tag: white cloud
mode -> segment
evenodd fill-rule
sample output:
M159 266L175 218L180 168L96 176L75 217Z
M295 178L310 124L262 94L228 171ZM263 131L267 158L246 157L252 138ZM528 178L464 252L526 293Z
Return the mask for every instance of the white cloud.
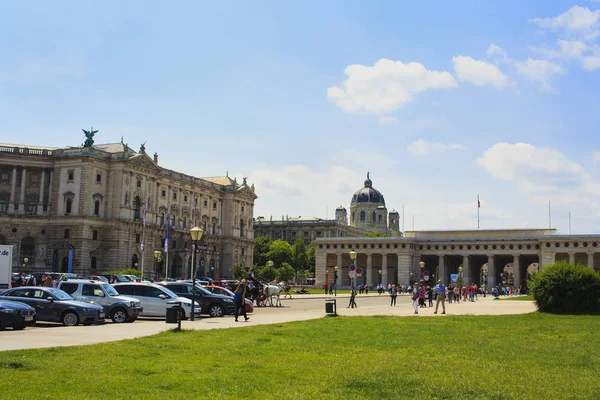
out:
M499 46L492 43L489 47L487 51L488 56L492 57L498 55L503 57L501 58L506 58L507 54L506 50Z
M498 89L504 88L510 83L509 76L502 73L498 67L483 60L476 60L468 56L456 56L452 59L454 66L454 70L461 81L466 81L478 86L490 85Z
M582 41L576 40L564 40L560 39L556 41L556 48L552 49L539 49L542 53L550 57L568 60L575 60L581 63L583 68L588 71L593 71L600 68L600 46L593 44L589 45Z
M333 86L327 89L328 99L333 102L344 111L350 113L368 113L381 114L391 112L398 109L411 100L414 95L429 89L445 89L457 87L457 83L449 72L427 70L422 64L415 62L405 64L400 61L394 61L386 59L381 59L372 66L367 66L358 64L350 65L345 69L345 73L348 77L341 86Z
M589 212L591 217L597 217L600 213L600 201L597 197L600 193L600 182L596 181L582 166L570 160L558 151L546 148L538 148L530 144L522 143L511 144L507 143L497 143L487 150L482 156L477 158L477 165L483 168L492 176L503 180L516 182L520 191L526 195L543 202L550 200L561 205L578 208L581 213Z
M424 155L436 152L444 152L448 150L462 150L466 149L466 146L459 144L447 144L436 142L430 142L420 139L408 145L408 150L414 154L420 155Z
M515 66L519 74L523 76L541 83L541 90L546 91L553 91L550 81L555 77L559 75L563 75L567 73L566 69L560 65L543 59L537 60L529 58L525 61L516 61Z
M596 37L600 34L599 26L600 16L600 10L592 11L588 8L575 5L563 13L553 18L534 18L529 20L543 28L554 30L564 30L569 34L579 36L585 39L592 39Z

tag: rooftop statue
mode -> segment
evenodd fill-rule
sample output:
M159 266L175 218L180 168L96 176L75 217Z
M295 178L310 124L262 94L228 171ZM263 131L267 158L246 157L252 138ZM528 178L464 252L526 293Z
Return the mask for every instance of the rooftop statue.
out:
M89 131L82 129L86 138L85 142L83 143L83 147L92 147L94 143L93 136L99 131L97 130L93 130L93 126Z

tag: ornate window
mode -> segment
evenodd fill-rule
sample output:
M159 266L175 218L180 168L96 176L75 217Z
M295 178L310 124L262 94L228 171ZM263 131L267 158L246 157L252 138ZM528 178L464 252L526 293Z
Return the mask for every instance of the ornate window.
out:
M35 257L35 239L29 236L25 236L21 241L20 253L20 257L21 261L25 258L27 258L31 261L33 261Z
M38 201L38 197L36 196L28 196L26 199L25 210L27 214L36 214L37 212Z
M69 169L67 172L67 178L68 182L73 182L74 180L74 172L76 172L72 169Z
M366 214L365 211L361 211L360 214L360 221L363 222L364 222L366 218Z
M91 260L90 267L92 270L96 270L97 268L97 257L95 256L91 256Z
M377 212L373 211L372 216L372 222L375 223L376 223L377 219L376 218L376 213Z
M100 202L99 200L95 200L94 205L94 215L99 216L100 214Z
M0 183L8 184L10 179L10 175L9 171L1 171L0 174Z
M141 218L141 200L138 195L134 200L134 220L140 220Z
M66 201L65 210L65 214L70 215L72 211L72 198L67 198Z
M8 211L9 197L10 195L7 193L0 193L0 213L5 213Z

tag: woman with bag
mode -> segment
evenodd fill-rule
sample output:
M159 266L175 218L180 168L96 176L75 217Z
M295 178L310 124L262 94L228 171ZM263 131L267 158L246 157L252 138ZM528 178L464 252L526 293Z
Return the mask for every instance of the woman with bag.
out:
M240 283L236 289L234 293L235 307L235 322L238 322L238 316L243 315L246 321L250 320L246 313L245 306L246 281L244 278Z

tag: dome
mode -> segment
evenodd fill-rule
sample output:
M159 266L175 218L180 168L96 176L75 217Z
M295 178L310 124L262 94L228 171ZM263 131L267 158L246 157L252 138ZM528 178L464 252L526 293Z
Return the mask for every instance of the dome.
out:
M393 214L398 215L399 215L399 214L395 209L391 211L390 210L389 215Z
M341 205L335 210L338 211L348 211Z
M379 191L372 187L372 182L369 177L369 173L367 173L367 178L364 183L364 188L360 189L354 194L351 202L352 204L361 203L379 203L385 207L385 201L383 195Z

